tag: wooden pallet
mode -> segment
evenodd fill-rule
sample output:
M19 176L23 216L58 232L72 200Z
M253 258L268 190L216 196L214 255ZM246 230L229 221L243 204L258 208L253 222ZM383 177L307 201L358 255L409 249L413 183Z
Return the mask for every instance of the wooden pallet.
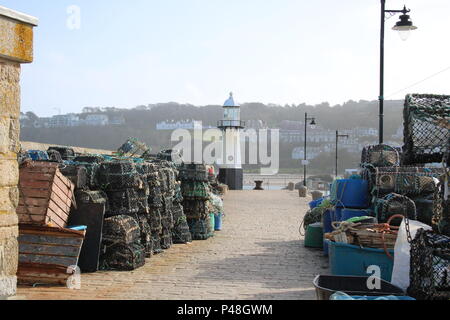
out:
M73 273L74 269L69 267L77 265L81 249L85 235L85 231L78 231L67 229L24 225L20 225L19 230L19 263L17 276L20 284L59 284L64 285Z
M27 224L45 226L53 226L63 228L67 226L68 217L71 209L75 186L70 180L62 175L58 168L58 164L49 162L38 162L34 161L25 163L20 169L19 186L19 191L20 197L17 212L20 224Z

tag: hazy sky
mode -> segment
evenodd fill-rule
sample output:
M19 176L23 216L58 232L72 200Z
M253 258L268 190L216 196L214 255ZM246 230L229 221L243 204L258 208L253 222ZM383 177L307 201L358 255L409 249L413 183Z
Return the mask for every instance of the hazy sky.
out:
M59 113L78 112L85 106L133 107L137 105L171 101L201 105L208 104L222 104L226 99L229 91L234 91L237 101L288 104L329 102L336 105L351 99L374 100L378 98L380 5L378 0L110 0L4 0L1 5L36 16L40 19L40 25L35 30L35 63L23 66L22 83L22 111L31 110L42 116ZM386 24L386 98L402 99L407 92L450 94L450 69L408 90L392 94L449 67L450 0L387 0L388 9L401 9L405 3L412 10L411 17L418 30L412 33L409 41L403 42L392 28L399 17L391 17ZM81 10L81 29L71 30L67 27L67 7L77 5Z

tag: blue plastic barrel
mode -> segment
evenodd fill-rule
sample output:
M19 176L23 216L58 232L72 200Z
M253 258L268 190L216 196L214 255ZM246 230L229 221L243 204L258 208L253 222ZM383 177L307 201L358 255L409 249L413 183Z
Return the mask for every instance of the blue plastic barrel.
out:
M334 181L332 187L331 196L331 200L337 207L346 208L353 208L364 209L368 208L369 204L369 198L368 181L360 179L343 179Z
M215 231L221 231L222 229L222 222L223 214L221 213L217 214L219 215L215 215Z
M345 221L347 220L355 217L370 216L371 214L370 210L364 209L342 209L342 213L339 221Z

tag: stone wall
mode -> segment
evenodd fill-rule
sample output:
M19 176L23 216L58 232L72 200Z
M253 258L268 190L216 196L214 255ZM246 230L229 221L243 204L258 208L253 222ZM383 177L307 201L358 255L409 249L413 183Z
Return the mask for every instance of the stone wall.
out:
M15 294L17 280L16 275L18 263L18 219L16 213L19 198L18 185L19 174L17 156L20 149L19 134L20 127L19 123L20 107L20 63L31 62L33 57L33 27L38 23L36 19L0 6L0 299Z

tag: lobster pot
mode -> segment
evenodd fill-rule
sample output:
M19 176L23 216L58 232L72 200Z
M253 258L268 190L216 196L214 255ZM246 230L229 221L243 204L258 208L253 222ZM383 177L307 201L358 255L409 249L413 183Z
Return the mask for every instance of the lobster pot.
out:
M175 185L175 190L174 197L173 199L174 203L182 203L184 199L181 190L181 182L177 181Z
M174 207L173 214L174 222L174 226L172 230L172 239L175 244L183 244L187 243L192 242L192 236L190 232L186 217L183 210L183 206L180 204L176 204Z
M186 201L186 199L183 203L184 210L185 214L188 219L205 219L208 215L207 205L205 201Z
M361 163L364 165L370 165L375 167L379 167L398 166L400 163L400 157L399 153L397 149L388 145L380 144L382 145L378 145L368 146L363 149L361 159Z
M374 195L381 196L390 193L397 193L402 195L415 196L426 196L434 193L436 186L433 178L437 178L443 174L443 169L439 168L407 167L378 167L380 168L366 169L364 175L369 181L369 188Z
M205 201L209 199L209 188L208 184L204 182L192 181L189 182L183 181L181 185L182 194L184 199L191 200L205 200Z
M173 244L172 238L172 234L171 230L167 229L163 229L161 236L160 235L161 241L161 248L164 250L170 249Z
M95 164L99 164L103 162L104 162L104 158L102 156L98 155L78 155L80 156L76 156L73 160L75 162L86 163Z
M74 159L76 155L74 150L72 148L64 147L60 147L54 146L56 147L50 147L49 146L48 151L57 151L60 155L62 158L62 160L69 160L69 161Z
M135 189L124 189L126 190L114 191L108 191L107 194L109 201L109 210L107 214L110 216L117 215L124 215L135 214L139 212L139 200L138 195Z
M141 230L138 221L128 216L123 215L121 216L116 216L105 219L103 231L102 248L102 252L100 258L100 269L105 270L133 270L144 265L146 253L145 247L141 243Z
M377 199L375 202L375 212L380 223L387 222L391 216L398 214L405 216L412 220L417 220L416 206L413 200L405 196L399 195L400 194L391 193L381 199Z
M98 177L100 165L95 163L78 163L85 167L87 171L87 177L88 185L89 189L93 190L100 189L100 183Z
M207 182L208 180L208 174L206 166L203 164L188 164L184 163L180 168L179 170L179 174L180 180L185 181L192 181Z
M431 231L426 231L420 229L411 244L410 281L410 286L408 289L408 294L419 300L450 300L450 237L439 235Z
M188 223L192 237L193 240L206 240L212 237L214 233L209 216L205 219L187 219Z
M83 189L87 188L88 184L88 175L87 170L84 166L74 165L65 165L60 168L61 173L67 178L72 181L72 182L75 186L76 189Z
M141 243L145 249L146 257L150 258L153 254L153 242L151 229L147 216L141 215L138 216L139 228L140 226Z
M137 202L139 209L139 213L142 214L147 214L150 212L150 208L148 200L149 198L149 188L147 182L144 181L144 187L141 189L137 189L136 192L138 201Z
M406 165L410 165L424 163L442 162L445 155L449 153L450 132L449 128L450 114L450 96L438 95L425 95L413 94L406 97L404 109L404 145L403 149L404 153L402 161ZM447 157L447 166L450 162L450 157Z

